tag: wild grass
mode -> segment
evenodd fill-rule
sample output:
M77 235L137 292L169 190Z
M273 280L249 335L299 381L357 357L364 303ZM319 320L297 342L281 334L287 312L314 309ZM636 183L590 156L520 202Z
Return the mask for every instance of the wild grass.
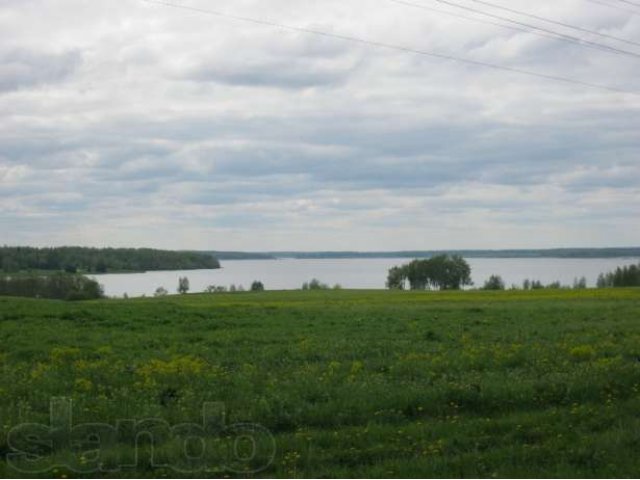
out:
M0 319L2 380L0 386L0 453L10 453L7 434L24 421L48 424L51 397L73 398L73 424L96 422L115 424L118 419L161 419L171 424L202 422L203 402L224 402L228 423L249 422L262 425L274 435L277 449L274 461L254 476L311 477L636 477L640 467L637 452L640 442L640 295L638 289L484 292L406 292L304 291L172 296L155 299L107 300L76 303L0 297ZM158 468L143 460L115 475L126 477L185 476L169 468ZM64 466L44 472L40 476L70 477L80 475ZM105 455L120 459L134 455L124 442ZM169 441L157 451L169 464L178 446ZM0 476L22 475L2 458ZM216 472L191 472L188 476L235 476L223 469Z

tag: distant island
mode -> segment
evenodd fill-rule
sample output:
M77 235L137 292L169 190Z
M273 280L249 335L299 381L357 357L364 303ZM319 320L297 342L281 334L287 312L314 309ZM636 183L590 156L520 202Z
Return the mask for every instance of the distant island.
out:
M217 258L210 254L181 251L171 251L142 248L124 248L118 249L110 248L63 247L45 248L23 247L13 247L5 246L0 248L0 271L7 273L26 272L57 272L97 274L173 270L216 269L221 268Z

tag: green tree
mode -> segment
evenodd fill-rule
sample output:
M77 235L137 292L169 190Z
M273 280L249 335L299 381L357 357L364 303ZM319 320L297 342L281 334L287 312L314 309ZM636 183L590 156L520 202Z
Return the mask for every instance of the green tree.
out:
M469 264L459 255L439 255L429 260L431 272L430 275L430 282L433 287L443 290L458 290L464 286L473 285L470 277L471 271Z
M404 290L406 282L406 275L405 268L396 266L389 270L386 285L388 289L393 290Z
M609 286L607 280L607 276L606 278L605 274L601 273L598 277L597 282L597 288L605 288Z
M635 287L640 286L640 264L638 265L632 265L621 267L617 267L615 271L605 274L601 274L598 278L597 284L599 288L612 287Z
M574 279L573 286L574 289L586 289L587 287L587 279L584 277L580 277L582 278L578 278Z
M485 283L482 290L505 290L505 284L503 280L500 276L496 275L492 275Z
M440 255L424 260L415 260L400 267L394 267L388 271L387 287L391 289L403 289L406 280L412 290L422 290L430 288L444 290L457 290L467 285L472 285L471 278L471 269L468 263L459 255Z
M264 284L260 281L254 281L251 285L251 291L254 292L260 292L265 290Z
M188 278L186 277L180 277L179 279L177 291L181 294L186 294L190 289L190 283Z
M533 290L537 290L544 289L544 287L540 280L532 280L531 283L531 289Z

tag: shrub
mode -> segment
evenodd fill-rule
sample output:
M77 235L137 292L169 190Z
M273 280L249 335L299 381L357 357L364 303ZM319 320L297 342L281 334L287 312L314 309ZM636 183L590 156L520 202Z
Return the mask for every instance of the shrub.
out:
M485 283L483 287L483 290L505 290L505 284L503 280L500 276L496 275L492 275Z
M313 278L310 282L305 282L302 286L302 290L327 290L330 288L328 285L321 282L317 279Z
M156 297L163 297L168 295L168 291L163 287L161 286L156 289L154 295Z

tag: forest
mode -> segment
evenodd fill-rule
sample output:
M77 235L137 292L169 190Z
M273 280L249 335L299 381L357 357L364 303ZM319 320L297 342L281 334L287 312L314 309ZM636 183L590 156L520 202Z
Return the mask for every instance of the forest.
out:
M7 273L43 271L63 271L69 273L103 273L136 272L168 270L215 269L220 268L219 261L214 256L204 253L169 251L142 248L138 249L128 248L124 249L108 248L63 247L51 248L15 247L4 246L0 248L0 271Z

